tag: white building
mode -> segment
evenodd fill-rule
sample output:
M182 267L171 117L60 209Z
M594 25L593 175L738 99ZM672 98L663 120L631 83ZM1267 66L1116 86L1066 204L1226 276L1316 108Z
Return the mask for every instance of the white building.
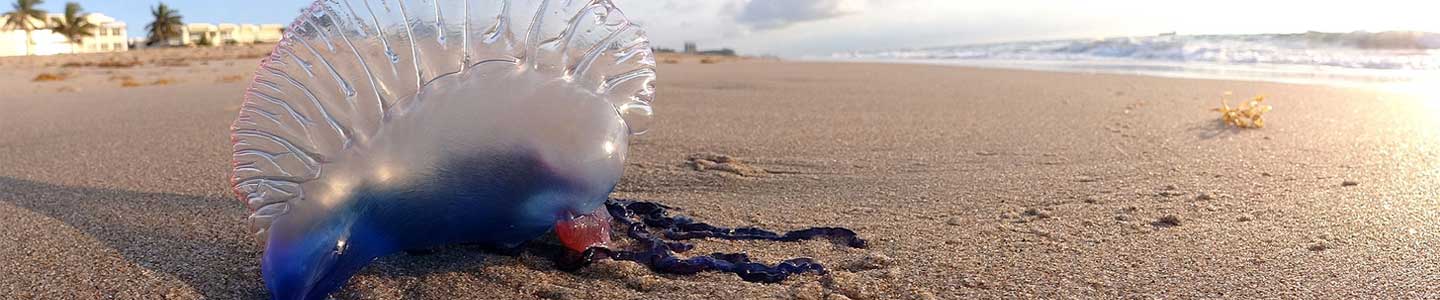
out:
M171 39L168 44L175 46L183 45L192 46L200 46L205 43L213 47L225 45L245 45L259 43L275 43L281 40L285 26L278 24L264 24L260 25L250 24L226 24L190 23L181 28L182 33L178 40Z
M74 53L109 52L128 51L126 24L115 19L98 13L91 13L84 16L90 23L98 26L91 36L82 38L79 43L73 43L64 36L49 29L58 24L58 20L63 18L63 14L49 14L47 20L31 20L39 29L31 31L32 46L27 47L27 41L26 32L22 30L0 30L0 56L20 56L29 54L42 55L48 55ZM0 15L0 24L6 23L7 18Z

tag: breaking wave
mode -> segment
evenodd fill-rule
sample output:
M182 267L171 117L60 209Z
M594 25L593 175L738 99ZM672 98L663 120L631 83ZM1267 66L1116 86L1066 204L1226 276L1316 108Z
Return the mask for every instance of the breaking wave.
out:
M1155 75L1209 75L1213 77L1289 81L1303 81L1314 78L1344 81L1404 81L1418 76L1433 77L1440 72L1440 33L1393 31L1380 32L1269 34L1234 35L1184 35L1164 34L1157 36L1017 42L910 49L844 52L831 55L829 59L876 61L892 61L1008 67L1150 74Z

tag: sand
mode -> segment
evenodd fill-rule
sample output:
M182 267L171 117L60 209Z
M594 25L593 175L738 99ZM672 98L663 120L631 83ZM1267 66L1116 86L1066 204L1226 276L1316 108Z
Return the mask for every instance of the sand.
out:
M684 61L661 65L656 125L651 133L633 140L625 177L614 195L682 207L684 213L720 225L754 225L783 230L832 225L853 228L871 241L869 249L849 249L824 240L793 243L698 241L696 253L745 251L769 263L798 255L815 258L831 267L830 274L798 276L779 284L747 283L729 274L657 275L629 262L604 262L574 273L555 271L549 259L528 252L512 257L459 246L422 256L396 255L378 260L335 296L339 299L902 299L1049 298L1440 298L1440 234L1440 100L1357 88L924 66L738 60L707 64ZM245 232L246 208L228 194L229 126L256 60L252 49L138 51L122 55L145 63L116 69L82 65L99 57L0 58L0 64L0 258L0 294L13 298L257 299L268 295L259 276L259 248ZM1274 107L1263 130L1223 128L1212 109L1226 90L1241 96L1265 94ZM40 73L67 74L63 80L32 82ZM124 88L122 75L141 85ZM177 58L185 64L151 62Z

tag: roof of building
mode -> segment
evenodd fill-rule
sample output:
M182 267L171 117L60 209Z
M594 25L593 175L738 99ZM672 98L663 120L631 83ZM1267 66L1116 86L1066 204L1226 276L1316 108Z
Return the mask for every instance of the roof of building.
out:
M213 24L205 23L189 23L185 25L189 30L194 31L213 30L216 30L217 26Z
M89 13L82 16L89 22L95 24L100 27L109 28L119 28L126 27L126 23L120 22L116 19L100 13ZM47 16L47 20L42 20L47 24L40 24L41 20L31 20L38 27L46 27L55 25L59 19L63 18L65 14L57 13L49 13ZM8 16L0 15L0 23L3 23L9 19Z

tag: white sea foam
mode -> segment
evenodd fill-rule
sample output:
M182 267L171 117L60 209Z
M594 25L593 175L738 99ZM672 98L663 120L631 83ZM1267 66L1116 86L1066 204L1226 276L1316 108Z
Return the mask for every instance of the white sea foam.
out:
M901 49L837 53L822 59L968 65L972 66L1208 78L1332 84L1408 83L1440 79L1440 34L1415 32L1347 33L1327 33L1311 32L1296 34L1215 35L1170 35L1097 39L1020 42L911 49Z

